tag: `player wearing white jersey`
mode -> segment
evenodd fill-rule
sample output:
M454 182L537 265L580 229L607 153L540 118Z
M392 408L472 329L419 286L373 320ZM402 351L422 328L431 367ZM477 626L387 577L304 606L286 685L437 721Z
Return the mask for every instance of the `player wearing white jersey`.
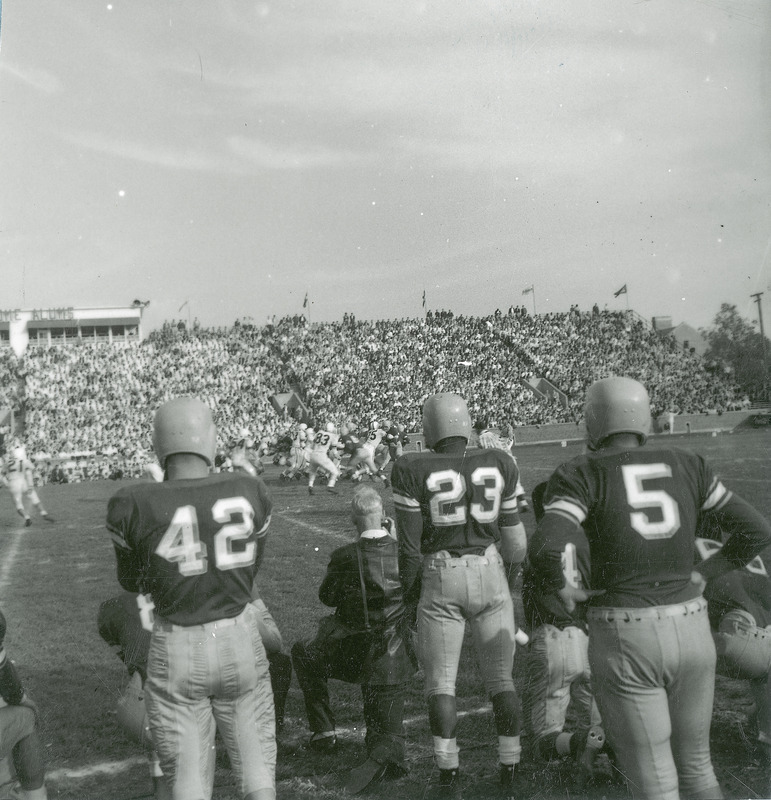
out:
M292 441L290 449L290 460L287 469L281 473L281 478L287 480L291 480L295 478L299 478L305 468L305 448L308 437L307 433L308 425L302 422L292 435Z
M383 470L375 464L375 452L385 436L386 432L377 421L373 421L370 428L362 441L361 447L350 461L349 467L353 469L352 480L359 481L364 473L380 477L387 487L388 480Z
M335 495L339 492L334 488L341 471L329 456L329 450L336 450L340 436L335 430L334 424L330 422L326 425L325 430L321 430L315 434L311 448L309 460L310 465L308 486L309 494L313 495L313 488L319 469L325 470L329 475L327 490Z
M52 523L53 519L44 508L34 487L34 467L32 463L27 457L24 447L14 447L6 461L4 467L3 484L10 490L18 514L24 518L27 528L33 523L26 510L24 500L26 496L36 508L41 517Z

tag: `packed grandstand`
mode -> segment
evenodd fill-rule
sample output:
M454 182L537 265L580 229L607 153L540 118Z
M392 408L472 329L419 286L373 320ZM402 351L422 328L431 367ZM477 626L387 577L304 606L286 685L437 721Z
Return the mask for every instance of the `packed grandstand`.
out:
M0 406L13 406L26 450L38 462L42 480L49 480L48 469L64 456L86 459L79 477L137 476L151 458L151 419L158 406L171 397L189 394L202 398L214 411L223 445L238 438L243 428L275 448L290 421L268 401L272 395L292 391L302 398L311 419L339 424L384 417L416 430L424 398L437 391L455 391L468 398L472 416L490 426L526 426L579 421L586 388L598 378L614 374L635 377L649 388L654 416L668 412L685 414L728 411L742 407L742 397L724 375L711 373L701 358L654 331L633 312L582 313L574 311L533 316L518 311L475 318L441 312L414 319L358 321L347 315L342 322L308 324L303 318L289 317L264 326L236 323L232 327L213 329L167 324L136 345L119 348L97 343L45 348L31 347L18 358L9 348L0 353ZM532 387L543 378L560 393L545 395Z

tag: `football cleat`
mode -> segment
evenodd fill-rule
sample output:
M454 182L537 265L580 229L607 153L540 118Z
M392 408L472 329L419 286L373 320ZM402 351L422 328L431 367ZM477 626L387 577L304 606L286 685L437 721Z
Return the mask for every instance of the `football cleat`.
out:
M507 800L517 800L521 797L526 796L526 792L530 787L523 777L519 764L509 765L499 764L499 784L501 792L501 797Z
M637 381L627 377L609 377L595 382L587 389L584 412L587 434L587 444L590 450L596 450L605 438L617 433L629 433L637 435L641 444L645 444L651 428L651 416L649 396L645 387Z
M454 437L461 437L469 440L472 428L471 421L466 401L460 395L452 393L439 393L431 396L426 400L423 406L423 431L426 447L432 450L443 438Z
M192 453L204 459L209 466L213 466L216 449L217 434L210 409L199 399L192 397L180 397L164 403L156 412L153 425L153 446L160 465L164 470L169 456L181 453Z
M314 494L312 486L308 486L308 491L309 495L313 495Z
M330 493L335 495L339 495L339 492L336 487L330 486L326 486L326 491Z
M55 520L48 512L41 514L42 518L46 520L46 521L50 523L54 523L56 521Z
M365 762L351 770L344 785L349 794L357 794L372 784L377 782L385 776L388 769L388 763L381 763L369 757Z
M462 800L462 792L461 788L459 771L456 767L455 769L440 769L439 783L433 786L428 795L431 800Z
M30 527L32 523L32 522L31 518L27 517L25 519L25 527Z

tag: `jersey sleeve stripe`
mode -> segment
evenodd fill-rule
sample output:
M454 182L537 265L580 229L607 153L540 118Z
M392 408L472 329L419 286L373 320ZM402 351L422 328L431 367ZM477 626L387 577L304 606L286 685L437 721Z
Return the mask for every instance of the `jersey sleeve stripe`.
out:
M701 506L701 511L711 511L716 510L723 506L732 496L732 492L726 489L721 481L715 480L710 488L707 498Z
M506 512L518 511L518 505L516 496L513 496L509 498L504 498L501 503L501 511Z
M587 512L581 505L566 499L556 499L544 507L544 512L554 512L577 521L579 525L583 523L587 516Z
M266 534L271 521L271 516L269 515L266 520L264 524L255 534L258 539Z
M421 510L419 501L411 497L398 493L395 490L393 494L394 505L404 510L413 511Z

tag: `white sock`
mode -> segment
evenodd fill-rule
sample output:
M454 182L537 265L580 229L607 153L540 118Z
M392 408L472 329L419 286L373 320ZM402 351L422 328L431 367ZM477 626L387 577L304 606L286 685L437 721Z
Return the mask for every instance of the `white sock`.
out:
M438 769L445 770L457 769L459 765L459 751L456 738L449 739L445 739L441 737L433 736L433 746L435 759Z
M520 736L498 736L498 751L500 763L504 765L515 765L520 762L521 752Z

